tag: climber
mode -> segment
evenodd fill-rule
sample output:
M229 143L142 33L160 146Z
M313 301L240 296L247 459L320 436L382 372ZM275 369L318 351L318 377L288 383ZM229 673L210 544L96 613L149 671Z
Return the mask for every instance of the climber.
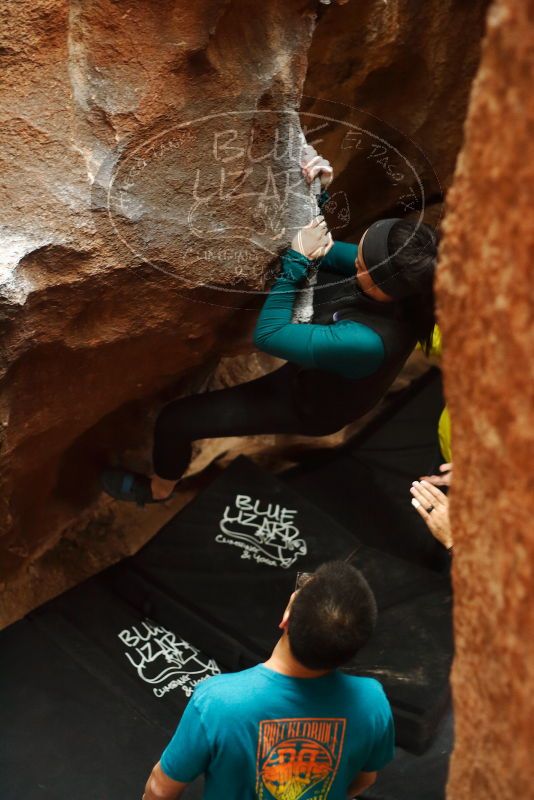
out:
M153 456L154 473L151 478L121 469L106 470L102 476L103 489L115 498L139 503L161 502L170 497L190 461L193 441L205 438L283 433L321 436L335 432L372 409L389 388L418 341L428 348L434 324L433 283L438 237L432 226L396 219L381 219L366 229L358 245L333 241L323 217L319 216L295 235L290 248L281 256L281 272L268 295L258 319L253 341L260 350L287 360L287 364L265 376L237 386L183 398L165 405L156 419ZM326 190L333 178L332 166L308 146L301 164L304 176L309 185L319 176L321 187L320 206L328 199ZM310 322L294 321L295 306L304 298L310 298L310 310L299 308L299 320L311 318ZM306 278L317 266L316 285Z

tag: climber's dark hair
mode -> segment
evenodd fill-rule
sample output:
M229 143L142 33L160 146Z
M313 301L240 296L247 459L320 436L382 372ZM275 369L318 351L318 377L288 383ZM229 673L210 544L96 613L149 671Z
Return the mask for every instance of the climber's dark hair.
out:
M298 662L309 669L334 669L350 661L361 647L367 642L375 626L377 612L374 596L363 574L346 562L334 561L322 565L297 593L291 607L287 630L291 652Z
M399 301L404 315L412 325L414 332L424 351L428 354L432 340L432 332L435 324L433 288L439 240L439 232L428 224L402 220L395 223L389 232L387 242L392 264L395 268L396 277L415 291Z

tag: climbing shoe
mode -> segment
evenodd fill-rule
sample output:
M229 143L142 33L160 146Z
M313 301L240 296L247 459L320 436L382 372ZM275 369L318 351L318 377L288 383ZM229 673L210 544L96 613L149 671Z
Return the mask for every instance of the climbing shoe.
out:
M101 474L100 481L102 488L107 494L116 499L128 502L134 502L141 507L149 503L160 503L164 502L172 497L174 493L172 493L166 498L158 500L153 498L151 488L151 481L149 477L122 469L107 469Z

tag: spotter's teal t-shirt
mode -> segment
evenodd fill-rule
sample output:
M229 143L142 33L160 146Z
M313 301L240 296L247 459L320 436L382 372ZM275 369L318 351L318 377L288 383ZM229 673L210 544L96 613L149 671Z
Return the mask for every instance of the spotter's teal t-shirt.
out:
M189 783L201 774L205 776L204 800L345 800L348 787L361 771L372 772L382 769L394 756L394 729L391 709L380 684L375 679L352 676L337 671L313 679L291 678L259 665L246 671L213 677L196 687L178 727L160 762L163 772L172 779Z

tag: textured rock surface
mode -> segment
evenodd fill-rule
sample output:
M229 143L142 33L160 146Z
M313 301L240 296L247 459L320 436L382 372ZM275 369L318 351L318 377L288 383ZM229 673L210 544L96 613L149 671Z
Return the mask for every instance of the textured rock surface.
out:
M299 0L273 0L252 6L248 0L134 1L126 5L106 0L23 0L2 9L0 52L3 68L1 183L3 194L0 301L3 338L0 359L0 409L3 437L0 466L0 580L8 580L5 609L9 619L126 553L158 529L169 510L140 514L110 504L98 493L97 476L101 467L115 458L142 470L148 467L150 432L155 409L167 398L221 381L236 382L273 366L273 361L250 359L250 332L261 297L256 295L276 251L310 212L294 169L298 122L291 112L299 104L317 5ZM484 3L424 3L366 1L324 9L311 51L307 93L365 108L390 123L371 125L370 148L381 132L423 176L426 201L436 198L432 165L445 185L456 157L470 77L476 63ZM339 203L331 216L339 236L356 233L366 221L412 199L413 176L408 170L401 180L379 151L365 151L364 164L353 137L344 150L337 134L326 132L324 146L338 169L347 171L337 185L350 191L353 207ZM278 437L241 443L247 453L269 444L278 453L305 442ZM236 443L231 440L200 449L191 471L195 472ZM237 356L237 361L212 376L221 356ZM324 102L306 106L314 115L332 111ZM408 141L406 133L429 151L427 160ZM317 117L301 116L305 127L315 127ZM236 239L236 220L246 237ZM390 125L403 130L396 139ZM365 196L353 187L366 185Z
M252 313L235 314L232 307L255 306L242 290L260 287L274 253L290 239L291 228L308 220L310 206L289 141L296 145L300 125L292 110L298 106L314 19L311 9L299 0L273 0L253 8L241 1L203 0L194 3L139 0L125 4L102 0L32 0L3 7L0 57L3 62L1 308L4 335L1 365L1 411L4 436L0 468L1 578L14 573L24 561L43 553L97 496L96 474L111 452L147 444L151 408L162 389L180 384L189 388L214 366L221 354L238 352L254 320ZM191 290L199 283L212 287L201 292Z
M480 69L474 85L466 130L466 138L448 203L439 279L440 319L444 333L446 389L453 423L454 477L451 508L455 545L454 569L456 648L453 682L456 717L456 748L452 763L448 795L451 800L470 800L490 797L513 798L532 797L532 744L534 733L534 551L533 503L534 403L534 337L531 278L534 243L534 157L532 83L534 76L534 2L530 0L496 0L491 9Z
M302 121L315 131L314 138L335 165L340 176L334 186L340 193L339 207L347 217L338 221L339 229L360 235L370 222L382 215L403 217L424 206L426 220L434 224L439 221L441 192L449 188L462 138L462 131L472 78L476 71L488 0L427 0L417 3L406 0L370 0L366 2L351 2L341 7L329 6L317 26L310 53L310 64L304 90Z

